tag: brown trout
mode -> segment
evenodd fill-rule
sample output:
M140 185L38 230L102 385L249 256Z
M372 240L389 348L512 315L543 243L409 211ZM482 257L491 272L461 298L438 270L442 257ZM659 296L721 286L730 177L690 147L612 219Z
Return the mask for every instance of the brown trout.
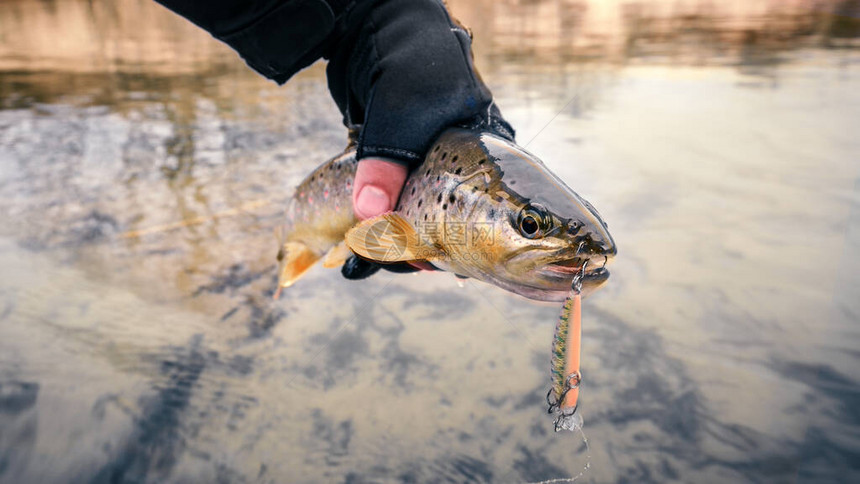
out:
M279 253L279 290L291 285L319 259L327 267L338 267L353 253L365 259L383 263L408 262L427 262L439 269L487 282L532 299L562 302L569 292L572 280L586 261L582 284L583 297L608 280L609 273L605 266L616 254L616 246L604 222L594 207L568 187L536 157L508 140L489 133L450 128L440 136L428 152L423 163L409 175L395 211L358 223L352 208L352 182L356 169L355 151L348 151L321 165L299 185L289 205Z

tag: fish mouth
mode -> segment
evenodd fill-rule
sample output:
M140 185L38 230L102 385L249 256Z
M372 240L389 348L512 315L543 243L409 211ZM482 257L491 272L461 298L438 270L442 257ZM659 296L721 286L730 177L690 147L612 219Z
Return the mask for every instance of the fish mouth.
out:
M555 278L560 276L565 279L572 279L574 275L582 271L583 266L585 263L585 270L583 274L583 284L596 283L601 283L608 279L610 273L605 267L608 261L608 257L604 257L600 264L590 258L584 258L574 257L547 264L539 271L543 274Z
M558 259L552 262L544 264L531 271L527 282L521 279L519 283L507 284L496 283L511 291L531 299L546 301L564 301L570 292L574 276L582 271L585 264L585 270L583 274L581 291L584 297L590 294L607 282L610 274L605 265L612 258L605 256L594 256L592 257L578 257Z

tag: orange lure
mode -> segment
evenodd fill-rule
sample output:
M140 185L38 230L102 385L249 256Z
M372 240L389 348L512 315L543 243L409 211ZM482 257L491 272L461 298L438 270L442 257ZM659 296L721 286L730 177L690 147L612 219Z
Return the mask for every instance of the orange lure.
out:
M547 395L547 401L549 405L549 413L557 413L557 418L555 424L555 431L565 429L572 430L580 425L576 413L581 379L580 366L581 342L581 274L574 278L572 290L565 301L555 332L552 348L552 362L551 371L553 385Z

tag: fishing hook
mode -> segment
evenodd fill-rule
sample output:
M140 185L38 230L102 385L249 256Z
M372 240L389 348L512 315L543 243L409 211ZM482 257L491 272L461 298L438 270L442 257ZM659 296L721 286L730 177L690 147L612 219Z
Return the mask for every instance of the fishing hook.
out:
M573 277L571 289L577 293L577 294L581 292L582 283L585 276L585 271L588 264L589 260L585 260L582 265L579 272Z

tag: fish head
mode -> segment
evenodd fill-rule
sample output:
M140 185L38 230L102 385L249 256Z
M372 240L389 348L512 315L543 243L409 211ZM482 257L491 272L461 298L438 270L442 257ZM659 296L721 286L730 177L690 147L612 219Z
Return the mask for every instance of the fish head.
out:
M569 294L575 274L583 273L581 293L587 295L605 283L610 275L605 266L616 256L617 248L605 222L594 207L570 188L535 156L510 141L491 134L480 133L476 143L482 152L485 162L482 166L486 176L470 176L471 188L461 187L463 193L476 193L468 209L461 211L468 224L488 223L492 233L468 247L470 267L461 271L529 298L548 301L561 301ZM457 253L457 249L448 247L449 251Z

